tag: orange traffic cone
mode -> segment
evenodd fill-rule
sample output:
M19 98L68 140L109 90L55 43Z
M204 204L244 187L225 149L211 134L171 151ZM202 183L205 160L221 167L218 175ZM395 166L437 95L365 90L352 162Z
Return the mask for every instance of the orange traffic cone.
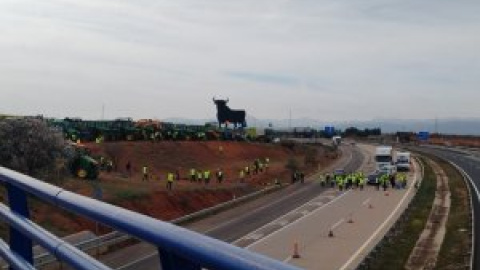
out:
M299 243L295 242L294 241L293 252L292 258L300 258L300 256L298 248L298 244Z
M351 214L350 213L348 223L354 223L353 219L353 215Z

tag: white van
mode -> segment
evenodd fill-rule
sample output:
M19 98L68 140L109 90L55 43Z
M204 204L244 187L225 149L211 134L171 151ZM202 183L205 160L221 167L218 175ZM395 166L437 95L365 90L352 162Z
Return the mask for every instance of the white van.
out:
M410 171L411 161L411 157L410 152L397 152L396 155L396 166L398 171Z

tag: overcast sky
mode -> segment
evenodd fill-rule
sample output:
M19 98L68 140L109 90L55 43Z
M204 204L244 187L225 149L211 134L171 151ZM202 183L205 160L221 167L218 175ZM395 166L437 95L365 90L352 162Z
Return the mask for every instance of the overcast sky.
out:
M377 118L392 118L409 119L443 117L476 117L480 115L480 0L474 0L267 0L72 0L1 0L0 5L0 113L62 117L101 118L104 104L106 118L124 117L161 119L171 117L200 118L214 118L216 113L211 97L228 98L231 109L245 109L249 115L259 118L288 119L290 111L293 118L306 117L325 121L362 120Z

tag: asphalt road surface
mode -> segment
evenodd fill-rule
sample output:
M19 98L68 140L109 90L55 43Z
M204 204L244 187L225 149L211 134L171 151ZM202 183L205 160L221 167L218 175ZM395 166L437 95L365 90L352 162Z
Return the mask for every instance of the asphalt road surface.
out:
M469 184L471 188L472 201L474 212L474 236L479 236L480 234L480 227L477 225L480 220L480 192L479 194L480 186L480 153L471 151L466 151L461 149L438 147L423 146L414 148L416 150L434 155L451 162L461 169L469 180ZM480 249L478 248L479 242L478 237L475 237L473 241L473 252L471 269L479 269L480 265Z
M306 203L316 197L323 192L327 192L329 189L322 188L319 184L312 181L307 181L303 184L299 183L295 184L251 202L245 204L230 210L189 225L184 227L227 242L233 242L245 235ZM159 259L156 248L146 243L141 243L102 258L102 261L110 267L118 269L160 269ZM347 171L355 171L366 161L363 152L357 147L350 146L342 146L344 157L336 166L343 168ZM312 180L311 177L306 180Z

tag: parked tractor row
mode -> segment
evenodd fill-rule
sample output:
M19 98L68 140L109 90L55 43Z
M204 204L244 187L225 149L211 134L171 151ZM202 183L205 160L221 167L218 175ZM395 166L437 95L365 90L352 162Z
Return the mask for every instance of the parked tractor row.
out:
M156 141L167 140L195 140L199 141L210 140L254 140L255 136L251 132L247 133L244 129L239 129L219 128L214 124L197 125L175 124L177 123L163 122L149 119L134 121L129 118L110 120L84 120L76 118L67 118L63 119L47 119L50 124L62 130L66 138L75 142L79 140L82 142L87 141L125 141L148 140Z

